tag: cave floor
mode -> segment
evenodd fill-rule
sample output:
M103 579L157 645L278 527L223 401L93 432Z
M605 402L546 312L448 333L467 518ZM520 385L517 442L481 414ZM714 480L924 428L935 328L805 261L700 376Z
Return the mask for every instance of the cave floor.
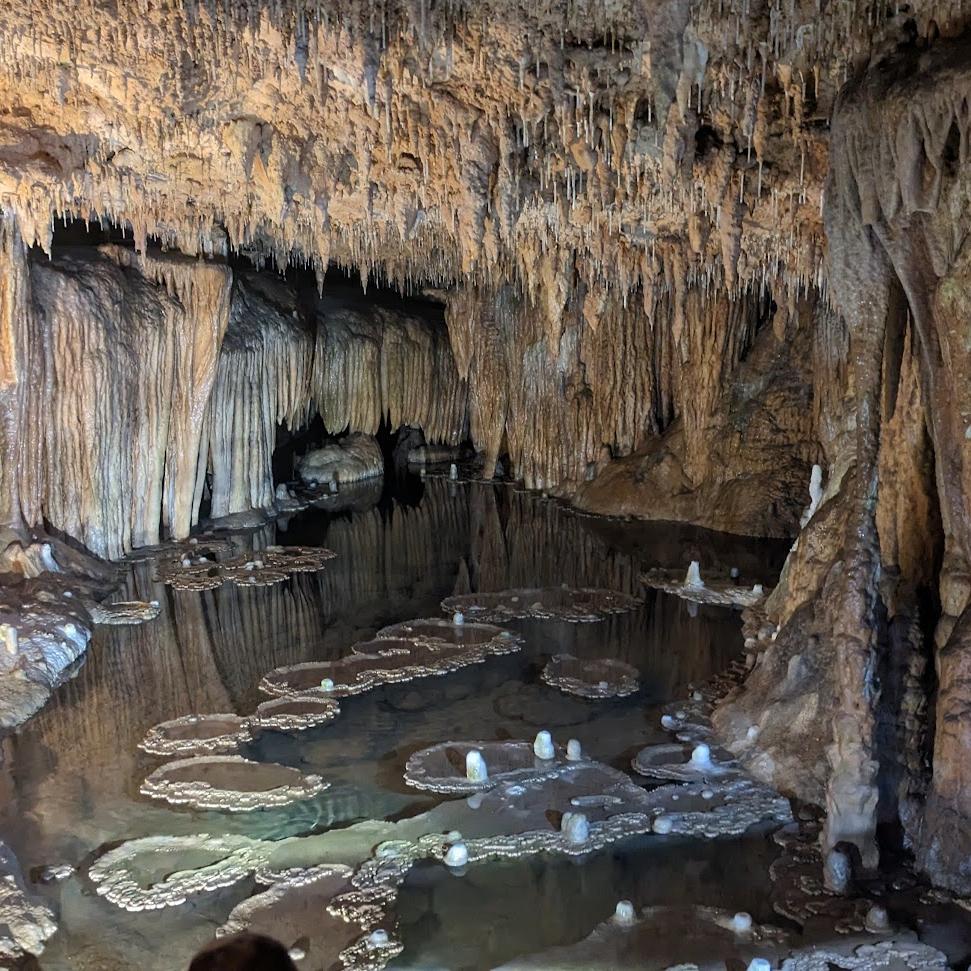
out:
M696 558L707 568L737 566L745 582L772 582L785 551L783 546L673 526L635 524L581 517L553 502L503 486L428 479L386 492L373 506L342 512L314 510L234 538L246 548L272 543L328 546L339 554L321 573L301 574L271 588L224 586L203 593L173 590L154 580L152 562L131 564L120 597L162 601L161 617L140 627L101 627L86 661L39 715L4 741L0 785L0 836L14 848L35 889L59 912L59 929L39 961L42 969L181 969L240 901L254 892L252 879L161 911L129 914L98 896L86 870L104 850L125 840L159 834L237 834L268 840L345 828L363 820L398 819L424 811L446 798L409 789L402 780L405 760L417 749L448 739L529 739L546 727L560 744L577 737L588 755L623 770L643 744L668 740L659 723L662 706L722 669L741 652L740 615L728 609L693 605L650 590L641 609L594 623L519 621L509 625L525 638L525 649L447 675L387 686L341 701L341 715L330 725L298 733L266 732L241 748L242 755L320 774L332 784L324 793L284 808L237 814L181 811L138 796L140 781L161 762L136 748L150 726L192 712L251 712L262 699L256 684L275 666L338 657L385 625L417 617L439 617L441 599L457 592L570 583L641 593L636 577L646 566L679 567ZM396 907L403 949L392 968L488 969L549 947L579 941L612 913L619 898L636 905L697 904L749 912L756 921L773 921L768 867L779 849L762 831L741 838L710 841L637 837L577 860L548 856L476 865L457 877L439 865L418 865L407 877ZM549 655L619 658L640 669L642 688L629 698L595 702L569 697L539 681ZM76 870L62 881L43 881L43 868L66 863Z

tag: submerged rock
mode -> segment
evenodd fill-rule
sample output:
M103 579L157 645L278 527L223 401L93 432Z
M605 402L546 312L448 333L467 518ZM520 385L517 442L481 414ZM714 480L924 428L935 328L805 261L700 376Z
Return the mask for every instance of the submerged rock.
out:
M358 939L368 927L348 920L328 909L334 898L353 889L351 881L353 868L340 864L322 864L317 866L288 872L267 889L245 900L234 908L225 922L216 932L218 937L245 931L266 934L281 942L292 953L297 950L301 955L298 964L301 968L325 970L342 966L341 953Z
M613 917L597 926L591 934L578 943L552 948L504 964L495 971L523 971L555 968L559 971L660 971L670 968L706 968L744 966L757 955L767 954L776 959L789 951L788 935L779 928L753 925L748 940L740 941L731 929L732 916L729 912L700 906L662 906L648 907L637 913L629 902L621 900Z

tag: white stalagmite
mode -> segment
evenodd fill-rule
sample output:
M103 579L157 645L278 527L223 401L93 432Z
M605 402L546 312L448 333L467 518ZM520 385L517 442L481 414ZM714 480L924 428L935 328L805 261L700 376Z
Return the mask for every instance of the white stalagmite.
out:
M576 845L585 843L589 838L589 823L586 815L581 812L564 812L561 821L561 831L569 842Z
M486 763L482 753L478 750L473 749L466 754L466 776L469 781L476 782L484 782L488 780L488 771Z
M698 589L703 588L704 584L700 574L700 565L698 561L691 561L685 577L684 586L694 589Z
M552 738L550 732L545 730L540 730L536 735L533 746L535 756L543 760L552 760L555 756L555 750Z

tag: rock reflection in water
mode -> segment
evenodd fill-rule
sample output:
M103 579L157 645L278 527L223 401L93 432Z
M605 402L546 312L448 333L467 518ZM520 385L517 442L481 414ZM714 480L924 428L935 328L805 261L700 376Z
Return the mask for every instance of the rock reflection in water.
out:
M432 797L406 789L402 776L408 754L445 738L533 738L537 728L567 724L589 754L623 768L641 746L660 739L656 707L721 667L740 647L737 619L725 611L702 607L695 618L675 599L650 593L642 609L591 626L519 621L514 627L527 638L523 652L427 681L388 686L341 703L341 715L329 724L298 733L262 732L240 754L321 774L332 788L299 805L258 813L198 817L140 800L136 787L157 762L136 749L152 725L192 713L230 712L248 716L264 698L256 689L263 674L277 666L338 659L354 644L407 617L436 616L442 598L471 591L559 585L594 586L640 595L638 575L646 562L679 567L687 556L735 564L754 576L771 567L763 545L677 527L615 525L585 517L511 489L482 485L452 491L446 481L428 479L419 505L384 502L366 510L332 516L315 509L293 518L285 530L271 527L235 539L255 550L274 543L327 546L338 554L322 573L296 575L273 587L243 588L233 584L198 593L175 593L152 579L152 563L135 563L119 599L160 600L161 616L149 626L99 628L88 662L31 723L3 742L0 825L25 867L83 862L104 843L150 835L207 832L278 838L361 818L379 818L429 804ZM151 971L180 965L250 890L226 890L192 911L177 908L153 919L120 913L76 877L41 890L60 906L60 930L45 950L44 969L88 969L112 962ZM567 651L580 658L609 654L640 668L646 688L636 699L606 702L595 716L572 714L573 706L591 708L539 683L539 673L550 656Z

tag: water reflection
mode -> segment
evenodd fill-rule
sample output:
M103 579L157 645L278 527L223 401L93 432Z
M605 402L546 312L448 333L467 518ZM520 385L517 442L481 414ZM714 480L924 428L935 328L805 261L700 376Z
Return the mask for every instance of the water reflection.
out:
M650 592L641 610L591 625L533 622L511 624L527 638L525 651L442 677L390 686L345 701L335 724L291 736L266 732L241 753L322 774L333 786L316 798L284 809L233 816L175 811L138 797L138 784L158 762L135 748L150 726L190 712L251 712L262 699L255 687L265 672L280 665L340 657L351 644L398 620L437 615L442 597L471 590L559 584L603 586L639 594L637 575L645 566L682 566L692 559L739 567L745 581L767 580L779 565L785 548L681 528L594 520L510 488L426 479L417 504L385 498L365 510L313 510L244 538L256 548L272 542L328 546L339 555L319 574L301 574L275 587L246 588L230 584L202 593L176 592L153 580L151 563L133 564L123 597L162 602L159 620L134 628L100 627L86 665L26 727L2 742L0 833L17 852L25 869L52 863L81 863L103 844L153 833L234 832L269 839L413 811L432 804L429 796L408 790L400 779L405 760L413 750L450 738L530 738L540 726L578 737L589 754L622 768L636 748L657 737L657 706L724 666L740 647L738 619L728 611L702 607L693 617L682 602ZM61 929L41 961L44 968L129 966L179 968L249 886L155 917L122 913L96 897L82 876L62 884L42 889L61 908ZM640 668L644 688L631 698L594 704L567 697L538 682L547 657L565 651L581 657L615 656Z

